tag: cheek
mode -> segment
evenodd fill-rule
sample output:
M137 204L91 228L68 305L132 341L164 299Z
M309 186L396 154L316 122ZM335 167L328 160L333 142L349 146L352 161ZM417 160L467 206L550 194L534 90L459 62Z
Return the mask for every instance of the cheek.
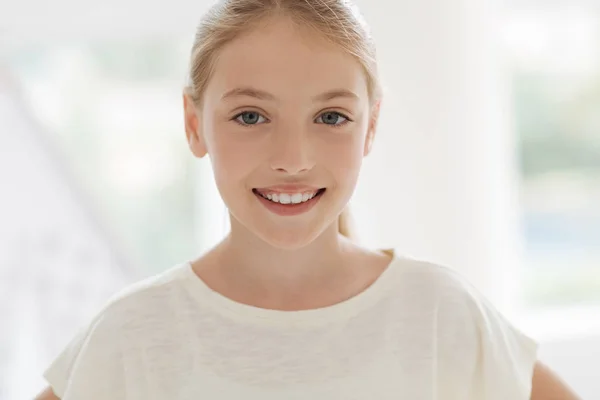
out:
M217 183L225 185L241 180L257 167L260 151L252 141L245 140L241 140L234 133L216 129L212 129L206 134L208 151Z
M364 144L364 136L359 132L355 132L336 140L331 141L321 147L320 156L321 161L336 177L337 181L352 181L358 173L362 164Z

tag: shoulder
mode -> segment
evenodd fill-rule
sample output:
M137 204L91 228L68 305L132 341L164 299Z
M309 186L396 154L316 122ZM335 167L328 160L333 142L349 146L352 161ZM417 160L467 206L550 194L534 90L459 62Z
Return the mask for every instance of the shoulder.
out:
M172 267L162 272L129 284L108 298L104 303L78 330L65 350L77 353L87 350L100 348L104 351L109 351L109 347L114 349L127 338L122 334L137 321L141 319L148 318L159 313L169 313L173 302L168 299L175 296L178 291L178 282L183 271L184 263Z
M531 388L531 381L537 353L537 343L522 332L464 277L451 268L433 263L405 258L398 261L402 272L399 276L398 283L403 288L397 293L405 293L402 300L408 303L421 318L427 319L433 340L436 344L436 358L438 365L438 379L448 388L459 383L466 385L479 399L529 399ZM461 377L473 376L471 383L465 383Z
M479 294L466 278L453 269L447 266L413 258L397 256L394 261L397 265L399 272L397 281L397 285L401 286L403 292L407 291L416 297L425 298L431 301L438 302L446 302L451 301L448 305L457 307L464 306L476 300Z
M452 325L463 332L469 330L481 337L486 335L503 336L505 330L512 330L518 333L509 320L498 310L496 306L459 272L447 266L415 259L398 257L397 261L400 272L397 280L395 293L402 297L402 302L410 299L410 303L428 307L430 314L435 316L438 326L447 328L447 331L452 331Z
M108 299L96 317L98 323L103 322L112 326L119 325L120 327L132 323L132 317L140 317L144 314L154 314L163 312L170 313L174 304L174 299L181 297L182 287L180 284L185 275L185 268L189 265L186 263L175 265L164 271L133 283L123 288Z
M391 292L392 299L399 314L404 321L408 317L413 325L434 335L441 351L447 348L451 351L461 349L466 351L465 347L470 347L474 349L479 333L480 307L483 298L465 278L450 267L430 262L407 257L398 257L394 260L398 272L395 276L394 288Z
M163 324L168 323L165 317L176 315L173 311L173 299L178 291L178 282L184 264L182 264L129 285L113 295L95 315L75 333L68 344L46 369L43 375L59 398L68 399L85 398L89 399L112 398L123 398L125 389L123 378L125 376L123 363L127 354L134 353L138 345L144 342L145 337L140 334L155 331L148 328L153 322Z

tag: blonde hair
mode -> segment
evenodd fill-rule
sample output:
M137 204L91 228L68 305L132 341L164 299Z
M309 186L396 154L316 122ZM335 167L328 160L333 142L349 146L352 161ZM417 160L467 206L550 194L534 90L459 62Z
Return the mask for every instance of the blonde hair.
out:
M189 70L189 82L185 89L186 93L197 106L201 105L205 89L209 81L220 50L228 43L245 32L257 27L260 23L277 16L288 17L300 27L309 29L320 34L323 38L354 57L361 65L365 73L370 101L372 105L382 96L377 67L375 46L367 25L354 4L347 0L220 0L210 8L199 23L192 48ZM338 218L339 233L352 239L349 212L346 208Z

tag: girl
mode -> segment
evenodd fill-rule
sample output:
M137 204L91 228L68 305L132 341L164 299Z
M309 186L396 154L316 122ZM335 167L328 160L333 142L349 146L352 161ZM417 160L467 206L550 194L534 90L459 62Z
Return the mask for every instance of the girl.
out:
M192 153L199 158L210 156L217 185L232 218L229 236L202 257L135 284L113 297L96 317L75 338L43 374L51 386L37 399L89 400L208 399L408 399L539 400L575 398L561 382L536 361L536 344L517 330L459 276L447 268L401 257L392 251L370 251L351 241L344 209L355 188L363 157L369 154L375 135L381 97L373 43L356 9L344 0L227 0L214 5L199 26L191 55L190 82L183 95L186 135Z

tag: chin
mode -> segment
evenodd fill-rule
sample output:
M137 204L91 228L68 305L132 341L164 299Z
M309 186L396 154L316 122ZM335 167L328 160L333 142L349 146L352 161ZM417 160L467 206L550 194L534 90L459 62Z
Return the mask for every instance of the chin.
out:
M324 195L326 189L321 189L319 194L313 198L317 201L310 209L291 213L280 204L273 208L268 199L253 193L253 201L249 206L240 204L238 211L230 207L230 214L233 218L232 224L243 226L238 232L245 234L251 234L273 248L289 251L295 251L310 245L324 234L329 234L338 215L330 203ZM287 213L292 215L282 215Z
M278 249L291 251L298 250L309 245L320 236L323 230L313 229L289 229L275 228L268 231L259 232L255 232L261 239L273 247Z

